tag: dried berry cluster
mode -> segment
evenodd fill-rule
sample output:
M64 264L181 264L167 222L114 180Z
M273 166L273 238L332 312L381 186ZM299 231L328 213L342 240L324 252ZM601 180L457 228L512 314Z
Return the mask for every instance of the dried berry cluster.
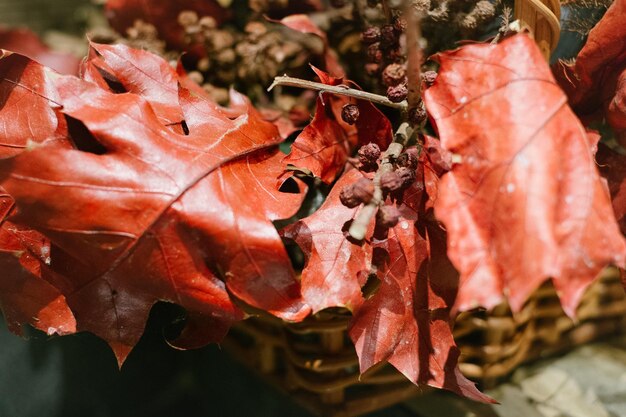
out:
M395 201L400 194L415 182L418 165L418 159L414 153L408 152L403 152L398 157L391 161L392 169L378 173L377 183L382 193L382 200L374 203L380 204L376 217L376 226L385 229L395 226L398 222L400 217L400 211L393 205L382 204L389 195ZM346 186L340 192L340 202L347 207L354 208L362 204L370 204L374 198L376 189L375 181L367 177L363 177L353 184ZM373 172L378 170L380 161L382 155L379 146L373 143L369 143L358 150L358 168L365 173Z
M197 69L204 77L205 82L218 86L228 86L235 83L268 85L275 76L306 65L311 59L311 55L320 54L324 46L313 39L295 36L287 37L282 32L283 28L259 21L251 21L245 25L243 33L228 27L218 28L211 17L199 17L195 12L186 11L179 14L178 21L185 31L187 42L191 45L203 45L207 55L198 62Z
M363 42L366 46L368 62L366 69L369 74L380 76L383 83L387 89L387 97L393 102L400 102L406 99L408 93L407 84L406 69L404 64L405 60L405 56L400 45L400 39L405 29L406 24L403 19L399 17L395 17L392 23L387 23L380 26L371 26L364 30L361 37Z

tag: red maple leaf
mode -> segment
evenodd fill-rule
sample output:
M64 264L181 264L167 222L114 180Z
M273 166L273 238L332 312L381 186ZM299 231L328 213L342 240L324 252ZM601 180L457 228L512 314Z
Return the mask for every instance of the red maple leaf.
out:
M352 310L359 307L363 301L361 290L371 267L371 245L366 242L357 242L347 238L347 232L350 223L359 209L342 206L339 196L342 187L351 185L364 175L355 169L347 172L339 179L322 206L314 214L291 225L280 232L285 238L295 241L303 251L306 261L301 277L303 298L312 309L314 313L329 307L346 307Z
M447 389L472 399L488 402L493 401L478 391L474 384L465 378L457 367L459 351L454 342L451 329L450 308L453 302L458 282L458 275L445 256L445 235L436 224L432 224L420 232L411 219L404 219L389 231L386 239L376 246L375 262L381 282L379 290L357 310L349 328L349 332L358 353L362 373L381 361L388 361L415 384Z
M5 219L13 207L12 198L0 187L0 271L0 307L10 330L19 335L23 335L22 325L27 323L45 332L50 335L56 333L61 335L75 332L76 328L75 320L63 295L41 276L47 272L45 265L49 261L50 251L50 243L39 233L21 228Z
M529 295L547 278L552 278L567 314L572 316L584 290L607 264L625 264L626 245L614 217L609 196L595 165L593 150L595 145L568 106L566 98L558 86L534 42L526 35L516 35L497 45L468 45L456 51L439 54L440 69L437 81L425 94L425 102L440 135L443 147L455 154L458 161L443 178L435 208L436 217L443 221L449 234L449 256L461 274L456 309L464 310L481 305L489 308L499 304L506 293L513 310L518 311Z
M185 135L166 125L152 105L153 90L162 86L159 81L142 92L148 99L134 93L116 94L100 85L65 76L56 81L64 114L80 121L103 150L95 153L60 147L36 147L13 158L0 161L2 184L16 200L19 211L14 220L42 233L53 243L51 267L64 278L64 287L59 286L78 318L78 329L96 333L111 345L121 363L140 336L151 307L158 299L178 303L188 310L188 327L177 344L187 347L221 339L231 322L244 316L233 302L227 290L241 300L288 320L299 320L310 312L301 300L300 288L285 250L271 220L290 217L300 205L303 194L280 193L276 188L276 180L283 168L277 145L281 140L275 127L266 121L249 105L243 115L232 120L224 115L218 106L181 88L178 100L189 134ZM138 59L133 67L144 75L155 69L153 60L148 60L144 69ZM124 75L130 91L144 80L134 75ZM114 68L105 53L101 57L108 68ZM0 119L9 124L9 120L0 112Z

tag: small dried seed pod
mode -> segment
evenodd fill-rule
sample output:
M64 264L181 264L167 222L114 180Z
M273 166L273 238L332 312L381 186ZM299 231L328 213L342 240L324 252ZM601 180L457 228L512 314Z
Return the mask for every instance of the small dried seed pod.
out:
M418 159L415 154L406 152L405 152L401 154L400 154L398 158L396 160L396 165L399 167L406 167L413 170L416 170L418 165Z
M342 109L341 116L343 121L351 125L355 124L359 117L359 109L357 105L353 104L345 104Z
M393 25L384 25L381 29L381 43L383 47L389 47L397 44L399 40L398 33L395 29Z
M377 161L381 154L381 151L378 145L374 143L369 143L361 147L358 151L358 158L360 163L365 166L376 165Z
M421 77L424 83L429 87L433 85L437 77L437 72L433 71L426 71L421 74Z
M418 126L424 123L427 119L427 111L422 101L418 106L413 108L409 109L408 116L410 123L414 125L414 126Z
M400 167L395 171L396 175L400 178L401 182L401 188L406 188L410 186L415 180L416 177L415 170L413 170L408 167Z
M360 178L357 182L353 184L353 192L354 196L360 200L363 204L367 204L372 200L375 189L375 187L373 183L370 179L366 178Z
M393 20L393 24L394 28L397 32L401 33L405 31L407 26L407 20L400 16L396 16Z
M376 217L377 224L379 227L388 228L394 227L399 221L401 215L398 209L394 206L385 205L378 210Z
M374 26L366 29L362 32L361 37L362 42L366 44L370 44L375 43L380 41L381 33L381 29L375 26Z
M387 172L383 174L380 178L380 186L383 191L388 192L394 192L401 189L403 185L403 179L394 171L390 171L392 172Z
M387 95L388 99L392 102L397 103L401 102L407 98L408 92L407 86L404 84L400 84L395 86L390 86L387 90Z
M382 76L383 81L386 86L394 86L406 82L406 70L403 64L394 63L393 64L387 65L383 71Z
M354 208L363 203L366 204L370 202L374 193L374 185L372 181L366 178L361 178L354 184L343 187L340 193L340 200L343 205L349 208Z

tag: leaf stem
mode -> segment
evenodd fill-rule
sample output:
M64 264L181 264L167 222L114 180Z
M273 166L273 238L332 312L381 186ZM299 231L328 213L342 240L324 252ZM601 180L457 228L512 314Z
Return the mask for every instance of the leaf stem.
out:
M291 77L285 75L275 77L274 81L267 91L271 91L275 86L287 86L317 90L322 94L326 92L338 95L341 95L369 101L376 104L382 105L400 110L407 110L407 102L394 103L384 96L356 89L343 85L334 86Z
M393 171L393 162L402 152L413 132L413 130L407 122L401 124L396 132L394 140L383 154L381 163L374 177L373 181L375 189L372 200L360 210L351 225L348 232L352 238L359 240L364 239L372 219L376 214L380 205L384 202L383 190L380 186L380 182L381 178L385 173Z

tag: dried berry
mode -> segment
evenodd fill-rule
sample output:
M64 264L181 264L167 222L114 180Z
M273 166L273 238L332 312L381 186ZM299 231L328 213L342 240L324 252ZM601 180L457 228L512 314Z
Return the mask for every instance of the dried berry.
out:
M367 54L370 61L376 63L380 63L382 60L383 56L382 52L380 48L380 43L378 42L372 44L368 46L367 50Z
M437 77L437 73L434 71L427 71L421 74L422 81L429 87L432 86L435 81Z
M401 182L401 188L405 188L410 186L415 180L416 176L415 170L408 167L400 167L395 171L396 175L400 178Z
M399 103L406 99L408 92L407 86L404 84L400 84L395 86L390 86L387 90L387 96L389 100L395 103Z
M400 33L404 32L406 29L407 24L406 19L403 18L399 16L396 16L393 21L393 26L396 31Z
M357 105L353 104L345 104L342 109L341 116L343 121L351 125L355 124L359 117L359 109Z
M406 70L404 65L399 64L395 63L393 64L387 65L383 71L382 76L383 81L386 86L392 86L407 82L406 81Z
M395 226L399 221L401 215L398 209L394 206L389 206L387 205L380 208L379 209L376 216L377 226L384 228L390 228Z
M340 200L343 205L349 208L354 208L363 203L366 204L370 202L374 193L374 185L372 181L366 178L362 178L355 183L351 185L343 187L340 193Z
M399 41L398 32L395 30L393 25L384 25L381 29L381 45L386 48L396 45Z
M377 161L381 154L381 151L378 145L374 143L369 143L361 147L358 151L358 157L359 161L362 165L367 166L376 165Z
M408 113L409 120L414 126L418 126L424 123L427 119L427 112L422 101L418 106L410 109Z
M370 44L375 43L380 41L381 33L381 32L380 28L373 26L375 27L370 27L363 31L361 35L362 42L366 44Z
M375 188L374 184L370 179L366 178L361 178L355 183L354 183L352 187L354 196L359 199L362 203L367 204L372 200Z
M392 172L387 172L383 174L380 178L380 186L383 191L388 192L394 192L401 189L403 185L403 179L394 171L390 171Z
M403 152L405 153L400 154L398 158L396 160L396 165L399 167L406 167L413 170L416 170L418 165L418 159L416 155L412 153L407 152Z

